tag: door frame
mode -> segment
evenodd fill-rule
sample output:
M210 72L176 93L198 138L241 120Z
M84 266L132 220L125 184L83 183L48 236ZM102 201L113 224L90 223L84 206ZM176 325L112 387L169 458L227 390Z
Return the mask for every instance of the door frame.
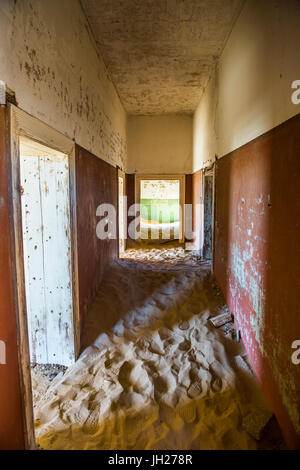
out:
M117 168L117 213L118 221L117 219L118 237L118 254L120 258L120 236L119 213L120 209L119 204L119 196L120 198L119 189L119 178L123 178L123 198L124 196L123 202L124 200L123 212L124 234L123 232L124 239L123 237L124 243L124 252L126 248L126 242L127 236L126 238L127 224L127 200L125 199L126 193L126 177L125 172L118 167Z
M70 209L71 248L73 309L74 337L75 360L78 356L80 348L80 327L79 304L78 275L77 244L76 199L75 149L75 143L71 140L51 127L12 104L8 104L9 141L10 183L11 188L10 197L12 220L13 258L15 283L16 305L17 338L20 369L20 379L23 403L24 431L26 449L35 449L35 443L30 362L25 283L23 249L22 213L21 202L20 169L19 137L26 137L48 147L63 153L69 157L69 187Z
M202 187L203 203L202 226L202 252L203 254L204 240L204 230L205 208L205 176L212 176L212 208L211 239L211 264L212 272L214 269L214 253L215 243L214 239L215 235L215 175L216 171L215 170L216 166L214 162L212 165L204 169L203 170Z
M185 238L184 234L185 220L185 214L184 210L185 206L185 174L135 174L135 203L140 203L140 184L141 180L180 180L180 203L182 216L181 233L179 242L184 244Z

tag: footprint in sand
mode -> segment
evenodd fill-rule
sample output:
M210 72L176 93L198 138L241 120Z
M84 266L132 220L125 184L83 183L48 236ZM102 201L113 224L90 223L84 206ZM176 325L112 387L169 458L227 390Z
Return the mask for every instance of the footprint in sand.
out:
M184 331L189 329L190 324L189 323L188 321L183 321L178 325L180 329Z
M169 346L173 346L171 345L177 344L177 343L174 337L170 337L166 339L163 343L164 348L168 347Z
M89 414L88 409L84 407L78 405L78 406L79 407L70 409L66 414L66 420L70 423L75 423L80 426L84 426Z
M85 422L83 428L83 432L87 433L88 434L94 434L98 431L99 427L100 415L100 404L98 403L93 403L88 417Z
M111 358L110 355L106 355L108 356L104 363L104 364L106 368L110 368L115 364L117 364L121 362L124 358L123 354L121 352L117 351L114 353L113 354Z
M167 393L168 389L168 383L166 379L162 377L159 376L155 378L153 383L155 392L158 392L159 395Z
M195 341L199 343L201 341L201 337L200 332L198 328L195 328L192 334L192 335L195 340Z
M142 414L135 414L127 415L125 419L125 437L128 445L132 447L136 444L138 437L142 436L148 426L158 418L154 412L152 417L150 413L149 416Z
M188 403L180 407L178 407L178 412L181 417L184 421L185 422L189 424L193 423L196 420L197 414L196 406L191 402L192 403Z
M163 345L158 343L159 342L153 341L152 341L149 348L149 351L155 354L162 355L164 354L164 350Z
M121 367L119 371L118 378L119 381L125 391L129 391L132 386L132 384L130 378L131 373L134 367L134 365L128 361L125 361Z
M182 351L187 351L191 348L191 344L189 340L186 339L179 344L179 349Z
M195 367L194 367L190 370L189 374L191 382L187 392L188 397L192 399L199 397L203 393L203 389L202 382L200 375L200 371Z
M99 427L100 417L100 411L103 412L104 408L108 408L110 402L107 397L107 395L103 389L98 390L93 392L90 396L87 404L87 408L88 416L84 423L83 427L83 431L88 434L94 434L98 431Z
M142 361L134 362L125 361L121 367L118 375L118 379L125 392L134 392L137 394L145 395L151 387L151 382L149 379L149 375L143 366Z
M177 350L178 346L178 340L176 339L177 338L171 337L167 339L166 339L163 344L165 352L168 355L173 355L173 353Z
M144 360L142 361L151 360L153 357L154 353L150 351L150 339L142 337L137 341L135 348L135 353L139 359Z
M161 340L165 340L169 338L170 338L170 337L172 333L172 331L167 328L163 327L158 330L158 333Z
M120 368L121 362L124 358L122 354L117 352L117 353L112 356L114 357L110 357L105 360L104 364L107 371L113 374L118 375Z
M212 378L211 377L210 387L213 392L216 393L220 392L222 389L222 385L223 383L221 377L218 376L212 368L211 365L209 368Z
M146 361L143 365L143 366L148 374L149 378L156 377L158 375L158 371L156 366L154 362L152 361Z
M193 399L199 397L202 393L203 389L202 388L201 380L199 379L198 379L192 383L188 389L187 394L189 398Z

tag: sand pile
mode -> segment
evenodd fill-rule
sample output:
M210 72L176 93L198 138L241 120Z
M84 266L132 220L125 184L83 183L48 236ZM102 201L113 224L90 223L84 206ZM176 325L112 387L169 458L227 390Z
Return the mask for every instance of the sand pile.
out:
M220 292L215 283L207 263L201 263L192 253L188 254L180 247L165 248L161 246L142 250L133 249L126 252L126 258L116 261L107 273L86 323L85 349L77 363L69 368L63 377L55 378L46 391L36 397L35 415L37 444L44 449L253 449L257 447L256 435L271 415L265 403L242 346L226 338L224 332L214 329L208 322L209 317L225 309Z

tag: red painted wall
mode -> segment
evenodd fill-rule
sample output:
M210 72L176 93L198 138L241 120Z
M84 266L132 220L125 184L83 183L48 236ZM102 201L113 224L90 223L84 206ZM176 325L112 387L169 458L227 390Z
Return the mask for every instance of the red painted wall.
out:
M4 341L6 345L6 364L0 364L0 449L24 449L23 423L22 406L19 376L19 368L17 346L17 340L14 299L11 241L9 200L8 187L8 161L6 143L5 120L5 108L0 106L0 229L0 340Z
M216 181L215 269L215 274L237 323L241 330L243 339L256 371L272 409L275 413L287 442L291 448L300 448L300 365L294 365L291 360L292 351L291 344L296 339L300 340L300 146L300 114L219 160L217 164Z
M103 161L84 149L76 145L76 192L77 226L78 264L79 286L79 303L81 322L81 334L84 327L86 314L93 301L104 272L110 262L118 256L118 240L100 240L96 234L96 226L100 219L96 214L97 207L102 203L108 203L113 204L117 211L117 169Z

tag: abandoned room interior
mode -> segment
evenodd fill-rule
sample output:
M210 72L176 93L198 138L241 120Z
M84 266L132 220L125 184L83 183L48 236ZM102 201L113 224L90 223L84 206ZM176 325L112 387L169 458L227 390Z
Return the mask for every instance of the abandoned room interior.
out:
M0 0L0 445L0 449L83 450L277 450L300 449L300 52L300 0Z

